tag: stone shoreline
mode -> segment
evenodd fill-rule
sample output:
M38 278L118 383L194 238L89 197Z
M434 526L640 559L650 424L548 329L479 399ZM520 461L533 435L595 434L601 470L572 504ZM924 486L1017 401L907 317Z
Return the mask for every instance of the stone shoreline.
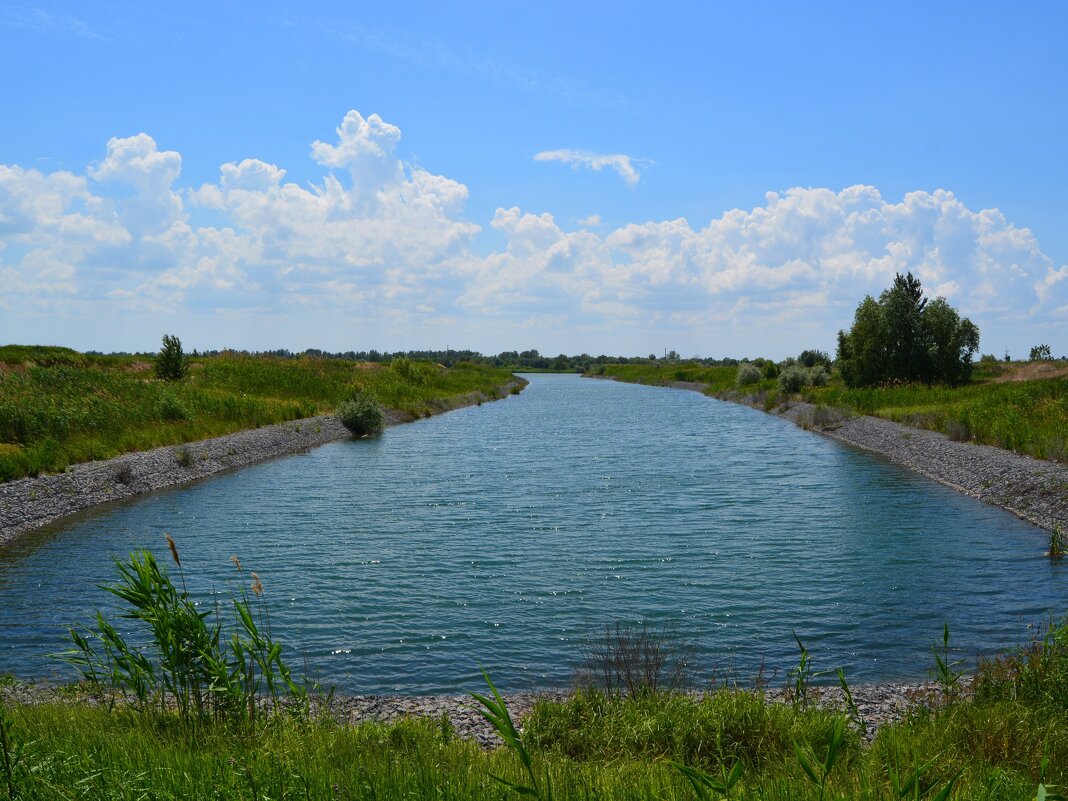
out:
M876 454L969 496L1001 508L1046 531L1058 530L1068 537L1068 465L1042 460L991 446L953 440L940 433L869 416L855 416L843 411L801 402L790 402L766 410L761 396L731 392L712 396L720 400L742 404L787 419L805 429ZM667 382L665 386L703 392L707 385L691 382Z
M92 507L187 483L270 459L302 452L324 444L352 436L337 419L327 415L253 429L204 440L127 454L112 459L75 465L65 473L21 479L0 484L0 548L24 533ZM477 391L443 401L434 406L435 414L506 397L517 387L525 386L526 381L518 379L496 389L492 396ZM386 425L406 423L414 419L411 415L387 411Z
M448 695L407 696L385 695L336 695L329 699L324 708L327 715L345 726L371 722L390 724L408 718L447 719L458 736L488 749L499 746L502 742L492 727L481 714L475 701L468 696ZM858 684L849 688L866 731L866 740L871 741L880 726L901 721L912 709L932 709L943 703L940 687L933 682ZM43 683L28 682L0 685L0 702L11 704L71 703L98 704L102 702L80 691ZM519 727L538 701L564 701L571 695L565 692L520 692L501 694ZM816 706L847 712L842 689L837 686L813 686L808 689ZM771 702L788 703L788 691L768 688L763 695ZM476 686L475 691L484 692L485 688Z

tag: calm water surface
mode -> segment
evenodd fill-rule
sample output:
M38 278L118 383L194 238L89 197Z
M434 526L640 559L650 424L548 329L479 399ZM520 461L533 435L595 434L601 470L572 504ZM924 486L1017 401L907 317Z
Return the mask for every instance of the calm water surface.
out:
M321 679L349 692L452 692L479 686L478 666L487 666L500 686L518 690L568 685L588 633L611 621L641 621L675 626L697 639L702 666L734 664L735 676L748 677L763 657L780 682L796 656L790 629L796 629L822 669L844 666L854 681L924 677L932 662L929 649L948 619L955 641L986 652L1021 641L1027 625L1068 608L1068 572L1043 557L1044 534L1014 518L865 453L849 449L751 409L710 400L696 393L539 374L522 395L388 430L377 439L341 443L83 515L0 548L0 671L29 677L67 675L46 654L65 648L65 627L110 604L96 585L113 579L112 559L144 546L165 554L164 530L176 539L195 594L205 598L235 582L231 553L260 574L267 591L276 635L302 652Z

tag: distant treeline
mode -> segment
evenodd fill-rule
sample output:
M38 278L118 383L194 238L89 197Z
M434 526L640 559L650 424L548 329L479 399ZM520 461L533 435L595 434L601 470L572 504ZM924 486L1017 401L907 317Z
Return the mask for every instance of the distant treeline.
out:
M588 354L547 356L535 349L520 351L505 351L492 356L471 350L418 350L382 352L376 350L331 352L313 348L296 352L285 349L258 351L236 350L192 350L191 356L214 356L229 353L251 356L263 355L289 359L304 358L318 358L365 362L388 363L395 359L428 360L450 367L462 362L498 367L511 367L519 369L585 372L595 365L610 364L675 363L683 360L675 350L658 357L655 353L644 356L611 356L603 354L595 356ZM684 360L688 363L709 366L735 366L744 360L729 358L694 358ZM104 355L89 350L89 355ZM114 355L139 355L123 353ZM150 357L156 354L143 354Z

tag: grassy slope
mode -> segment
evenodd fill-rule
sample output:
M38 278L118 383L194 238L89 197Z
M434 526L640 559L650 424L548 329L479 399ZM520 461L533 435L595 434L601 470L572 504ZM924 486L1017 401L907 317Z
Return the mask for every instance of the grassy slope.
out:
M12 745L25 744L15 775L20 798L165 799L380 799L423 798L484 799L515 798L489 776L524 780L517 758L505 749L487 754L456 738L446 724L430 721L406 721L390 727L369 724L356 727L281 719L254 731L201 723L191 732L172 717L107 712L81 705L17 706L10 710ZM666 760L678 760L715 774L739 758L746 767L732 798L815 799L821 796L804 775L792 749L795 741L822 756L830 736L833 715L819 710L796 711L745 693L724 691L702 701L680 696L618 701L588 694L564 703L542 703L526 723L525 734L539 775L548 769L558 798L690 799L696 796ZM1033 799L1043 752L1048 756L1047 783L1068 781L1068 716L1056 709L1011 701L960 702L937 714L923 714L882 730L869 748L850 731L829 783L827 798L892 799L891 771L905 777L919 766L932 762L921 782L936 791L960 771L953 798L1004 801Z
M959 439L973 439L978 442L1029 454L1041 458L1068 461L1068 378L1056 378L1035 381L977 382L959 388L937 387L895 387L851 390L838 386L808 390L806 399L823 405L847 408L858 413L878 416L908 425L936 430Z
M999 380L1013 377L1010 368L1003 365L990 372L978 371L972 383L956 388L941 386L907 386L849 390L835 378L828 387L806 389L800 396L805 400L822 405L846 409L854 413L880 417L913 426L935 430L951 436L1029 454L1041 458L1068 462L1068 376L1030 380ZM675 365L606 365L601 374L630 382L661 384L677 380L693 381L709 384L709 394L722 394L735 389L736 368L679 364ZM763 381L745 391L777 393L777 387L774 381Z
M71 464L208 437L329 412L355 387L371 393L385 407L420 417L445 400L477 390L489 393L512 378L507 370L464 364L447 370L428 363L416 363L405 369L328 359L255 357L228 354L192 360L189 378L174 384L155 379L151 357L89 356L62 348L0 347L0 481L43 472L58 472Z

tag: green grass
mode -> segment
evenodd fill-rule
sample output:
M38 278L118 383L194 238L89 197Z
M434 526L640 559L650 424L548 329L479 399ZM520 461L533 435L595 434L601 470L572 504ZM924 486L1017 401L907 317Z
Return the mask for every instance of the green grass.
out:
M74 704L15 706L8 712L11 748L22 748L12 773L16 799L157 799L400 799L404 798L489 799L515 798L491 774L519 784L526 778L518 759L506 748L487 753L456 737L449 726L433 720L409 720L390 726L366 724L349 728L325 721L278 718L254 730L220 724L183 727L172 716L108 711ZM807 780L793 751L793 742L818 755L826 745L831 715L818 711L794 711L754 696L725 692L704 701L675 696L639 700L578 698L570 702L540 703L524 730L535 772L550 776L555 798L687 799L696 797L670 759L713 773L741 758L745 768L732 797L752 799L817 799L818 791ZM1034 798L1043 752L1048 757L1047 783L1068 781L1068 720L1022 703L977 704L968 702L882 729L870 747L851 732L829 781L827 798L894 799L891 775L905 776L926 763L923 785L937 790L959 773L952 798L1010 801Z
M836 375L826 387L808 387L795 397L823 406L847 410L852 413L879 417L915 427L935 430L954 438L1016 451L1040 458L1068 462L1068 377L1015 381L993 381L998 369L988 373L980 369L971 383L960 387L912 385L856 389L847 389ZM700 382L708 385L708 394L731 397L735 390L736 367L710 367L681 363L677 364L610 364L594 370L593 374L609 376L622 381L660 385L679 380ZM747 394L765 393L768 407L784 399L775 380L765 380L745 388Z
M151 356L96 356L54 347L0 346L0 482L43 472L59 472L73 464L331 412L354 388L363 390L383 406L418 418L446 407L450 399L476 390L489 394L512 378L508 370L467 364L447 369L428 363L409 363L403 369L341 360L306 358L289 359L229 354L191 359L190 377L180 382L163 382L154 376Z
M913 426L935 430L953 437L1025 453L1041 458L1068 461L1068 378L1055 378L1034 381L976 382L961 387L917 386L853 389L836 386L807 390L805 398L824 405L846 408L861 414L872 415Z

